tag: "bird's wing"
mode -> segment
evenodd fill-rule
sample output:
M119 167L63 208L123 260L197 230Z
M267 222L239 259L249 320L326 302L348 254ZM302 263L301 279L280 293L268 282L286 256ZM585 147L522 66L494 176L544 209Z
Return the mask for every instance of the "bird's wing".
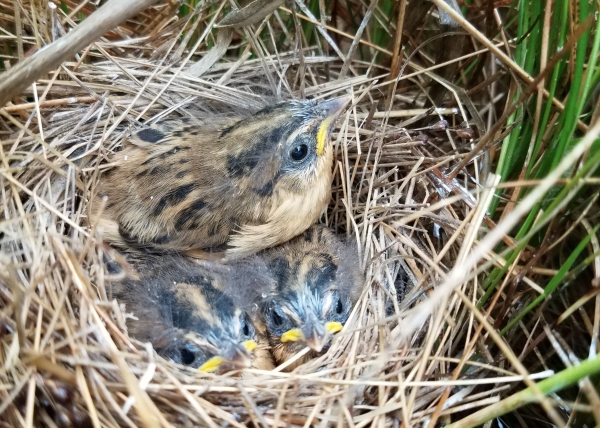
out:
M218 134L216 130L217 124L207 128L204 122L184 121L164 121L134 132L130 139L130 144L116 156L117 167L102 179L102 185L99 194L109 196L105 216L117 224L118 231L124 240L131 244L147 245L162 249L209 248L225 243L233 227L236 210L224 212L223 201L234 198L235 185L224 164L223 148L216 144Z
M178 133L185 134L183 133L206 132L214 132L227 125L230 121L216 118L172 118L170 119L164 119L148 125L145 125L132 133L125 143L125 145L133 145L153 151L156 147L173 141L172 136L177 137Z
M178 126L177 122L171 121L162 121L153 124L144 126L139 129L134 131L130 137L125 141L124 145L126 146L130 144L139 147L151 150L165 141L165 137L174 130Z

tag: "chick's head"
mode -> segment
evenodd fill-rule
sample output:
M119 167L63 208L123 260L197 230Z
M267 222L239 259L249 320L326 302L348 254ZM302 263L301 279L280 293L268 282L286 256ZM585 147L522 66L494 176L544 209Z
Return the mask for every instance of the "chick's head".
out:
M313 351L309 358L327 349L332 335L341 331L348 318L360 290L361 281L356 269L356 258L352 248L336 238L330 230L320 226L313 226L300 236L285 244L266 252L269 267L277 282L275 297L269 300L263 307L263 315L274 357L278 363L282 363L307 345Z
M127 323L129 334L139 340L151 342L158 354L177 363L199 369L204 372L219 373L250 367L268 369L272 367L266 335L255 327L250 310L250 300L241 298L249 297L247 292L242 291L233 296L228 293L239 287L253 286L254 281L260 281L261 277L245 271L239 273L234 266L221 266L209 263L201 265L180 256L166 256L148 259L136 266L138 279L115 284L115 296L135 318Z
M332 150L328 143L331 130L334 122L349 101L349 96L322 102L312 100L285 102L264 109L249 117L243 119L224 129L220 135L227 158L227 167L231 176L240 180L242 188L247 187L251 188L260 196L271 195L276 189L302 193L313 184L315 179L323 178L324 169L331 170Z
M173 289L174 294L172 308L173 324L177 326L177 333L169 340L169 336L155 344L158 352L178 363L200 369L204 372L222 372L254 366L255 350L260 346L266 346L264 339L257 334L248 314L235 305L233 300L211 285L185 282L174 284Z

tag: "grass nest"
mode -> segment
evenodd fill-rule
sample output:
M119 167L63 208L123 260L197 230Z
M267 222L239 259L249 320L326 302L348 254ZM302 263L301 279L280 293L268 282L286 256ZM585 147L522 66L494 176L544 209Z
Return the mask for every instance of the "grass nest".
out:
M572 358L560 359L561 351L581 356L597 333L597 288L591 290L594 257L569 277L570 289L552 299L545 291L578 242L599 256L597 235L590 217L598 200L581 188L567 220L541 232L560 237L560 245L526 243L517 261L506 254L524 241L513 233L523 215L535 206L529 199L514 199L515 189L530 189L538 198L567 175L498 188L497 146L516 127L507 119L516 88L527 89L526 83L482 60L466 75L472 56L485 56L491 48L471 34L452 32L423 49L422 43L447 29L438 21L443 9L410 7L411 21L391 6L353 2L330 4L331 21L322 22L309 12L319 5L290 10L288 3L248 27L212 28L228 11L228 2L161 2L123 23L35 83L0 110L0 203L0 418L2 426L322 426L387 427L449 424L464 426L502 420L521 424L587 415L598 398L590 378L584 376L580 387L550 397L539 380L579 363ZM256 109L276 99L327 98L352 93L354 106L339 120L334 136L335 158L331 203L321 222L356 239L365 276L364 290L349 320L327 353L290 372L249 370L241 376L200 374L158 357L150 345L128 337L120 304L111 298L111 277L102 265L103 253L114 251L99 240L94 225L87 225L87 207L98 181L127 136L141 124L162 117L225 113L230 109ZM46 2L0 1L1 47L5 70L85 20L98 8L98 1L62 1L57 9ZM435 75L433 57L440 52L454 57ZM520 317L522 310L542 295L547 299L532 312ZM578 130L588 139L591 120ZM491 18L477 8L468 13Z

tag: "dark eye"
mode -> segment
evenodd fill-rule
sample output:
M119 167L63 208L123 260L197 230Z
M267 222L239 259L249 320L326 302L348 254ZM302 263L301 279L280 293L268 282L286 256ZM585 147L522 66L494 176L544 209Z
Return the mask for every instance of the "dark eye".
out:
M271 313L271 318L275 326L280 326L283 324L283 320L281 316L274 310L272 310Z
M194 362L195 358L195 357L194 353L189 350L185 348L181 348L180 350L181 360L183 365L190 365Z
M341 299L338 298L336 308L336 313L338 314L342 314L343 310L343 305Z
M305 144L300 144L292 149L290 153L290 157L294 160L296 161L300 161L304 159L308 154L308 146Z
M250 329L247 321L244 320L243 323L243 330L242 328L243 335L247 337L250 336Z

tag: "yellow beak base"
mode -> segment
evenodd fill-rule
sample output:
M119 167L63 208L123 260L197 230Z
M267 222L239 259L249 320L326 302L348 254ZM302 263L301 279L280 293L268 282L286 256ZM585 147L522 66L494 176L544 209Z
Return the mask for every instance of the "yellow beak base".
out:
M300 340L304 340L305 339L304 335L301 330L296 328L288 331L284 333L281 337L281 342L296 342Z
M242 346L250 353L254 351L258 346L258 344L253 340L249 340L242 342Z
M203 365L199 367L199 370L206 373L212 373L216 371L219 367L225 361L222 357L218 356L215 356L210 359L203 364Z
M334 334L342 330L343 326L341 323L337 322L329 322L325 324L326 331L327 330L330 334Z
M200 366L198 370L207 373L212 373L216 371L221 365L228 362L227 360L220 356L216 356L211 358L202 365ZM259 345L253 340L248 340L241 343L241 344L248 353L252 353Z
M321 124L317 134L317 139L316 152L318 156L322 155L325 147L327 135L327 131L332 119L327 117Z
M295 328L297 329L291 329L284 333L281 337L281 342L295 342L306 339L301 329ZM329 322L325 324L326 331L330 334L334 334L342 330L343 326L340 322Z

